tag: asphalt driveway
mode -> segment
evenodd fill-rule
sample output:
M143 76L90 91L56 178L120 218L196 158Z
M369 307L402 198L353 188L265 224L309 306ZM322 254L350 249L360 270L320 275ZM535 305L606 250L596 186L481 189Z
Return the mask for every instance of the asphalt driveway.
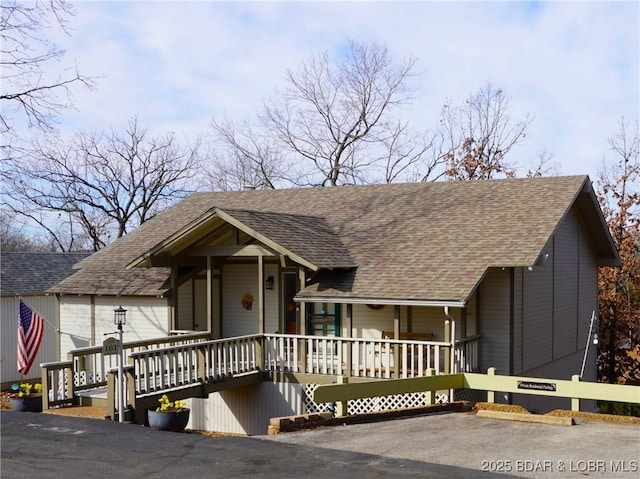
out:
M1 475L3 479L34 477L46 479L65 478L284 478L369 478L386 477L459 478L557 477L568 478L600 477L634 479L640 476L640 427L590 423L567 427L490 420L463 413L450 413L347 426L329 427L268 437L210 437L195 433L173 433L103 420L69 417L46 414L1 411Z

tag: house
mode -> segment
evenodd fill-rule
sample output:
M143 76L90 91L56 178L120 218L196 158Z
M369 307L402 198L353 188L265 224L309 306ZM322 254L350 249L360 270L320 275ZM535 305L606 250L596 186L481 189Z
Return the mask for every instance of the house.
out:
M2 353L1 360L1 382L3 387L22 379L39 379L41 371L37 364L57 360L60 356L60 346L61 338L65 333L59 329L58 298L46 292L49 288L66 277L73 273L73 265L89 255L85 253L19 252L0 252L0 283L1 301L0 308L2 321L1 338ZM46 319L43 339L39 351L27 376L23 378L17 371L17 321L20 296L33 309L39 312Z
M283 334L305 341L299 358L306 373L210 394L207 399L192 399L193 420L202 428L247 433L264 432L267 417L297 413L317 407L308 398L321 372L347 364L345 375L385 378L421 374L429 367L439 372L497 369L499 374L566 379L579 372L587 354L584 380L595 380L595 350L587 347L590 319L598 304L598 266L619 264L619 258L587 176L356 186L330 188L196 193L150 220L131 233L82 261L77 272L50 289L60 296L61 326L100 338L111 326L111 309L122 302L134 310L125 330L125 340L167 334L172 331L208 331L212 339L258 334L280 341ZM553 399L516 395L500 399L543 411L555 406ZM294 342L276 352L282 356L295 346ZM325 338L340 338L339 344Z

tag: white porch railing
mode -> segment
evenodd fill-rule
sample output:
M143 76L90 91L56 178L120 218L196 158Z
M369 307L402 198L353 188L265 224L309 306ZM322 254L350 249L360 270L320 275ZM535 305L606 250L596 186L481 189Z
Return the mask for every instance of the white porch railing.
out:
M252 335L216 340L212 340L195 343L135 352L129 355L134 377L135 395L142 395L165 390L214 380L226 377L240 375L257 370L260 366L258 351L261 335Z
M172 336L152 341L124 343L128 362L124 369L127 377L127 402L133 401L131 395L140 396L250 373L260 369L301 373L380 378L405 378L427 376L430 368L438 374L450 372L470 372L477 370L479 335L456 341L453 357L455 363L450 365L451 345L445 342L431 341L372 339L308 336L277 334L253 335L215 340L203 340L203 333L191 335ZM43 364L43 382L48 400L44 407L69 403L77 391L106 386L108 376L118 384L116 356L102 356L102 346L74 350L70 354L71 361Z
M394 340L307 336L276 334L265 334L264 339L264 368L268 370L280 370L293 372L383 378L396 377L396 358L399 365L397 377L407 377L426 376L430 367L440 374L445 372L450 344L445 342L429 341Z
M73 401L73 397L76 392L104 387L107 385L107 377L109 372L117 367L117 355L102 355L102 345L76 349L69 352L67 361L42 364L43 395L47 398L47 406L66 404ZM208 338L208 333L192 333L124 343L124 355L128 356L136 352L176 346L187 344L196 344Z

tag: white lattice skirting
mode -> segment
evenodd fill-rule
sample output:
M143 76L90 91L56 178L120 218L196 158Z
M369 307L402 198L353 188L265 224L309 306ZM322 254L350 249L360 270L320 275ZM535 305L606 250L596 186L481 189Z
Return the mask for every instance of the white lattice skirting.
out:
M365 398L348 401L347 406L347 415L354 415L363 414L375 412L417 407L421 407L427 405L427 394L422 392L370 398ZM322 412L329 412L333 413L335 409L334 403L324 403L318 404L313 401L313 393L319 384L306 384L304 392L304 405L307 413ZM435 404L443 404L449 402L448 392L444 392L440 393L436 392L435 399Z

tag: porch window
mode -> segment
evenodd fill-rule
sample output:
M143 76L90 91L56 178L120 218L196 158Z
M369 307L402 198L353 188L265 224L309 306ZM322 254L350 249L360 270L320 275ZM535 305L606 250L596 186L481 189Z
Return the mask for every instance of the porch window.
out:
M332 303L308 303L307 334L318 336L339 336L340 326L340 305Z

